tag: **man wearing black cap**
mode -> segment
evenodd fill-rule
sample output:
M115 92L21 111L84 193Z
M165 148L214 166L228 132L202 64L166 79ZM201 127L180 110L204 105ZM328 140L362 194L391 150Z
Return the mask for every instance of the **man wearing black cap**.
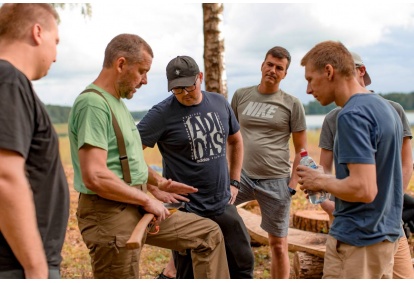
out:
M137 126L140 133L143 145L151 147L157 145L163 157L163 175L167 178L196 187L199 191L188 196L190 202L186 203L184 211L213 220L221 227L225 241L228 265L231 278L253 278L254 257L250 245L250 238L244 223L233 204L239 184L241 168L243 157L243 144L238 123L229 104L222 95L201 90L203 75L195 61L190 56L178 56L169 62L166 69L169 90L173 94L152 108ZM177 278L191 278L193 272L185 272L191 260L189 253L185 256L174 251L174 256L177 269Z

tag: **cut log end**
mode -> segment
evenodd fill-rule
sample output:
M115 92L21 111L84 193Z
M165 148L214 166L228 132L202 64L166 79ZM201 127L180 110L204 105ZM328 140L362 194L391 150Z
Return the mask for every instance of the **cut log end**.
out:
M292 224L294 228L306 231L318 233L323 233L328 234L330 226L329 223L329 217L327 213L323 211L313 210L303 210L295 212L292 218Z
M323 263L324 259L305 252L298 251L294 253L293 266L294 273L296 279L321 279L323 274Z

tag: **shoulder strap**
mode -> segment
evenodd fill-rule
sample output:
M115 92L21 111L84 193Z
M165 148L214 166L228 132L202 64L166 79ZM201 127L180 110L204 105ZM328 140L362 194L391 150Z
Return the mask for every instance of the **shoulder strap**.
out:
M117 121L113 112L108 102L104 96L100 92L95 89L87 89L80 93L80 95L87 92L93 92L101 96L107 102L111 112L112 118L112 122L113 126L116 136L118 146L120 157L119 157L121 164L121 169L122 167L124 181L128 184L131 184L131 178L128 160L128 157L126 151L125 143L122 132Z

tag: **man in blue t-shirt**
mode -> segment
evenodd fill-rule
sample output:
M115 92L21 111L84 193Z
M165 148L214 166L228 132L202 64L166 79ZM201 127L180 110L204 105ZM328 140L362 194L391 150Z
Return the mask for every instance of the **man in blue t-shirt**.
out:
M203 217L209 218L217 223L222 230L225 241L228 265L231 278L253 278L254 257L250 245L250 238L244 223L233 204L239 186L241 169L243 157L243 144L239 125L229 104L222 95L201 90L203 75L195 61L190 56L178 56L169 62L166 69L168 84L168 91L172 92L171 96L154 106L140 122L137 126L144 146L153 147L157 144L163 158L163 175L167 178L198 188L198 192L187 196L190 201L185 204L185 211ZM177 270L177 278L192 278L191 263L191 255L174 252L175 263ZM173 198L162 201L177 201Z
M342 108L338 107L328 113L324 120L321 130L319 145L321 149L320 158L320 164L326 173L332 173L334 140L336 133L336 124L337 116L340 112ZM409 122L402 106L394 101L387 100L396 110L402 122L403 127L402 160L402 170L403 190L407 190L413 171L413 162L411 144L412 135ZM411 260L410 248L406 237L402 236L399 240L398 251L394 256L393 279L405 279L414 278L414 271ZM356 76L357 80L361 86L367 86L371 83L371 79L361 58L357 53L351 51L355 65ZM333 213L335 206L334 200L326 200L320 204L322 209L327 212L331 220L333 219ZM403 212L403 220L404 218L404 210Z
M402 169L401 160L402 134L402 123L395 109L385 100L359 84L355 77L355 67L351 53L339 42L327 41L318 44L307 53L300 63L305 67L305 77L308 82L307 93L313 95L323 106L334 102L343 109L337 116L337 132L334 143L334 154L336 177L304 166L297 167L301 189L315 191L324 190L335 196L335 216L326 245L323 278L368 278L373 279L392 278L393 266L393 257L398 247L398 239L403 235L400 223L402 207Z

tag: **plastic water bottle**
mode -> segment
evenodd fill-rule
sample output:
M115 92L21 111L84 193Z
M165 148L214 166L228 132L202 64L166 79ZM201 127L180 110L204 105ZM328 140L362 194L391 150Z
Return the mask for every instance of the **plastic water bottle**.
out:
M330 197L330 194L325 191L321 190L322 191L309 191L311 190L307 191L309 197L309 201L313 204L319 204L321 203ZM307 151L303 148L300 153L301 156L300 165L303 165L309 167L313 169L317 169L318 168L316 164L313 159L309 156Z

